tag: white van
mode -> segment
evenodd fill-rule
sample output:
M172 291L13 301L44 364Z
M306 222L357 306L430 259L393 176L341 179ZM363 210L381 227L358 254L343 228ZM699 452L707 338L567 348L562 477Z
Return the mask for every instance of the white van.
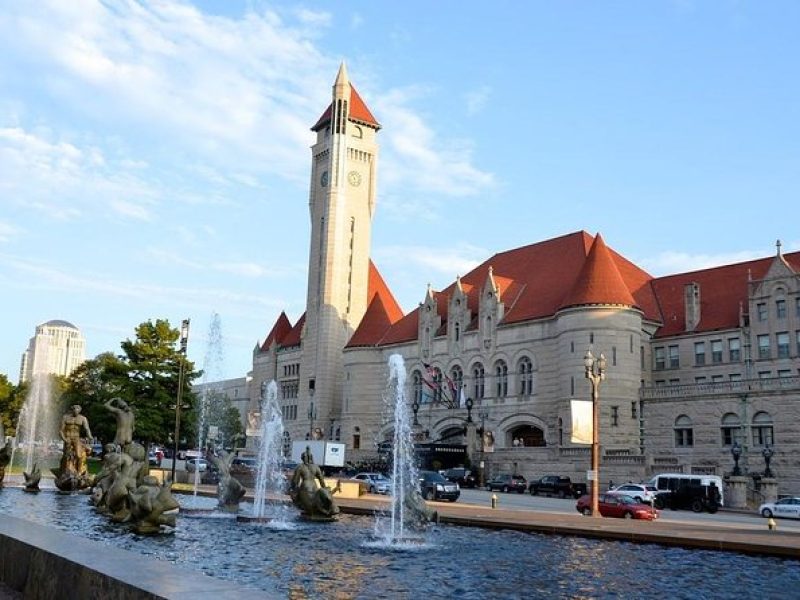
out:
M656 475L648 482L660 491L674 491L684 485L690 485L715 486L719 492L720 505L724 506L724 495L722 481L721 477L716 475L709 475L674 473L666 473Z

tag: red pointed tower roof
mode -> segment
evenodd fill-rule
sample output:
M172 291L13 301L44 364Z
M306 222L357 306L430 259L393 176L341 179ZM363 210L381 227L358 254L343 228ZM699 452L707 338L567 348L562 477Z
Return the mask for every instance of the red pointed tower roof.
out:
M561 309L575 306L598 305L613 305L636 306L636 303L601 235L598 233L571 290L565 297L561 304Z
M293 327L284 312L281 313L270 332L261 346L261 351L267 351L273 343L281 344L283 340Z
M343 61L340 67L334 86L334 90L338 88L345 90L345 95L349 90L348 107L348 120L366 125L377 130L380 129L380 125L375 118L365 103L349 80L346 67ZM331 121L333 102L326 109L313 127L311 131L318 131ZM338 96L347 98L346 94L345 96Z

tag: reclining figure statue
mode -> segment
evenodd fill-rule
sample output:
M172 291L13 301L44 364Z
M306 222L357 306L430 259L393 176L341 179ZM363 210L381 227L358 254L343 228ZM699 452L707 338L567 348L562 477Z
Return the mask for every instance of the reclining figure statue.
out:
M302 455L302 463L295 469L291 483L290 496L294 504L301 509L302 516L310 520L321 521L332 521L336 519L339 512L339 508L334 501L331 490L326 486L321 469L315 464L309 447L307 446L305 451Z

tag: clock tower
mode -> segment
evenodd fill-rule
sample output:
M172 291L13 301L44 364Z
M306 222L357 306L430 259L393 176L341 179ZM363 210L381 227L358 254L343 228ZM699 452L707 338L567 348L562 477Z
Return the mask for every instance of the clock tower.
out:
M332 90L332 102L312 128L317 137L313 146L309 204L311 227L306 313L300 381L300 397L307 396L309 410L300 412L323 430L341 413L342 383L342 350L367 310L370 263L371 224L375 205L377 155L376 135L380 126L348 79L346 67L342 62Z

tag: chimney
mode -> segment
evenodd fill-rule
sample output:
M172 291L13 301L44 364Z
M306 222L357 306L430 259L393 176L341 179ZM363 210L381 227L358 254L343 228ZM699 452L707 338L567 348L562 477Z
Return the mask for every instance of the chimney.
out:
M685 285L684 292L685 316L685 321L686 331L690 332L695 330L700 322L701 316L700 285L693 282Z

